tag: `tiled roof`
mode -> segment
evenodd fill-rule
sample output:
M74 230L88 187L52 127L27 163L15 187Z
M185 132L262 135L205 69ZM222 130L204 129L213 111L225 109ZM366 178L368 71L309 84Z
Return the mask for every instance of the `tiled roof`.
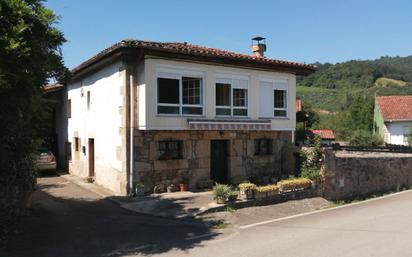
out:
M53 84L48 84L43 86L43 93L45 93L45 94L57 91L63 88L64 86L64 85L59 83L55 83Z
M320 135L322 139L329 139L334 140L335 138L333 131L334 130L323 129L321 130L311 130L310 132L314 134L315 135Z
M376 96L376 102L380 110L385 121L394 120L412 120L412 95L407 95L403 96Z
M246 62L250 64L255 64L257 68L260 65L270 66L274 69L279 67L299 70L302 73L310 73L314 72L316 68L314 65L280 60L273 59L238 53L219 49L196 45L185 42L182 43L178 42L157 42L137 40L124 40L104 50L72 70L74 73L96 62L107 55L119 49L124 49L131 48L136 49L149 50L166 53L183 54L181 55L196 57L210 57L227 60Z

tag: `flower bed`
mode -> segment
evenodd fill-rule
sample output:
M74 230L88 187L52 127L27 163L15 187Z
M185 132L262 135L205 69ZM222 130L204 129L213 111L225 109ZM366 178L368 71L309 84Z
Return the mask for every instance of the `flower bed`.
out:
M270 197L279 194L279 188L277 185L273 184L274 185L261 186L256 188L256 198L260 199Z
M297 178L293 179L283 180L279 182L280 191L283 192L301 190L311 188L312 184L312 182L310 179L304 178Z

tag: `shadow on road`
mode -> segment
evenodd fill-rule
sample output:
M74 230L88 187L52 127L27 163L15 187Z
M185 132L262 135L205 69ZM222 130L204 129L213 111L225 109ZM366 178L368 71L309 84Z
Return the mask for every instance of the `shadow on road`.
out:
M46 177L39 180L38 188L33 195L32 201L31 214L23 219L17 227L17 232L4 249L5 255L0 252L0 256L57 256L61 257L68 256L122 256L134 254L139 255L148 255L160 253L167 253L174 250L184 251L197 247L202 247L203 243L214 238L219 234L214 231L204 221L175 220L141 215L123 209L106 199L102 199L83 189L58 177Z

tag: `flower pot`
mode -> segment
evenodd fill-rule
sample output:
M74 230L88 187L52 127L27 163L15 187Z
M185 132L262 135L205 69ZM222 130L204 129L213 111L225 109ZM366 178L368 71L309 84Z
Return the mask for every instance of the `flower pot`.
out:
M216 200L218 205L219 204L225 204L226 203L226 199L222 198L218 198Z
M186 184L179 184L179 186L180 192L184 192L187 191L188 187Z
M265 199L267 197L267 193L265 192L256 192L255 194L255 198L258 199Z
M238 195L236 194L232 194L228 197L228 201L236 201L238 197Z
M241 189L240 194L242 198L243 199L248 200L255 199L255 190L253 189L245 189L247 190L242 190Z

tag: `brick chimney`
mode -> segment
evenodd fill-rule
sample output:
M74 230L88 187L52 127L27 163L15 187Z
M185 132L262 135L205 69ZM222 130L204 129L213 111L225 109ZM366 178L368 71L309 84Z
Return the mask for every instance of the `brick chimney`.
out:
M265 38L257 36L257 37L252 38L252 42L251 49L255 56L260 58L264 58L264 53L266 50L266 45Z

